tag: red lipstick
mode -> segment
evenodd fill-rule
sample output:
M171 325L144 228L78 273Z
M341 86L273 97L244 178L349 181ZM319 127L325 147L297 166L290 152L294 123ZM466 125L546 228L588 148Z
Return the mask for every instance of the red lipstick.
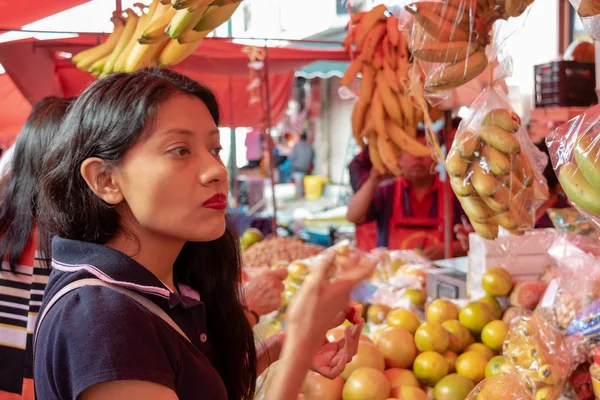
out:
M203 203L202 205L204 208L208 208L218 210L225 210L227 207L227 198L224 194L218 193L213 196Z

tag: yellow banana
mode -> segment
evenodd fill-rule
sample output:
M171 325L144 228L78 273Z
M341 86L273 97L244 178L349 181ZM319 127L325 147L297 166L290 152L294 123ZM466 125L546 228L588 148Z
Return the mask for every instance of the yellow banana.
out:
M517 17L521 15L524 11L526 7L524 1L522 0L506 0L505 3L504 17L506 18L513 17Z
M403 127L403 121L401 109L396 97L389 85L382 70L379 70L376 77L377 85L377 89L385 110L391 119L395 123L400 127Z
M516 132L519 128L521 123L520 117L516 113L511 110L506 109L502 108L498 108L490 111L483 119L482 126L495 126L503 129L508 132L512 133Z
M166 29L166 33L173 39L177 39L184 33L193 29L200 21L203 17L208 7L200 7L195 9L188 9L178 10Z
M350 24L358 24L361 20L363 16L368 12L364 11L361 11L359 12L353 13L350 18Z
M136 29L139 18L137 14L130 9L128 9L124 12L127 14L127 18L123 32L119 39L119 40L105 64L102 73L104 75L111 73L113 71L115 64L121 53L127 46L134 33Z
M385 174L387 171L382 161L378 151L377 139L377 135L374 129L368 132L368 142L369 156L371 161L373 165L381 174Z
M453 190L456 195L461 197L470 196L476 194L476 193L469 179L466 177L450 176L450 183Z
M169 38L165 36L158 41L151 44L145 44L135 43L125 63L125 72L133 72L140 69L155 66L158 55L168 42Z
M411 8L415 8L416 12L421 14L425 11L429 11L430 13L438 15L443 19L453 24L458 26L467 31L470 29L470 8L464 4L458 7L445 3L433 1L421 1L411 5Z
M359 96L361 100L370 104L372 99L376 74L376 70L370 65L365 62L362 66L362 77L360 83L360 89Z
M414 56L424 61L439 63L456 63L462 61L477 50L477 45L474 43L470 43L467 41L445 42L439 42L436 41L419 44L413 51Z
M397 46L400 44L400 40L401 32L399 31L398 22L399 22L397 16L392 15L386 19L386 23L387 37L388 35L390 42L392 46Z
M165 36L165 30L170 23L172 19L178 11L170 6L162 5L164 6L158 8L157 11L144 31L139 41L140 44L150 44L160 42Z
M464 177L467 171L468 167L468 161L461 157L455 149L451 149L449 153L446 158L445 165L447 171L450 176L457 177Z
M241 3L241 1L226 5L220 7L212 6L208 8L208 9L202 18L194 28L195 31L211 31L215 29L225 22L230 19Z
M471 225L477 234L485 239L491 240L495 239L498 235L498 225L494 224L484 223L478 223L471 220Z
M214 0L171 0L171 6L177 10L178 10L208 6Z
M511 162L509 158L503 153L490 146L482 146L480 153L480 160L493 175L498 176L502 176L507 174L511 172Z
M474 163L471 169L472 174L471 179L472 184L478 194L482 197L487 197L493 195L499 188L501 184L491 173L484 170L479 163Z
M409 8L407 10L413 14L417 22L432 36L438 41L442 42L465 41L469 41L469 33L459 26L453 24L453 22L446 20L439 15L428 9L416 11Z
M355 43L358 50L362 49L365 39L367 35L377 23L385 18L384 12L388 9L385 5L381 4L375 7L363 15L355 29L356 30L355 39Z
M574 157L580 171L592 187L600 193L600 143L599 145L600 136L595 136L592 134L588 133L578 138L574 151Z
M600 217L600 191L589 184L575 163L567 163L560 166L558 177L560 184L570 200L584 210Z
M168 66L175 65L181 62L194 53L197 48L200 45L201 41L183 44L181 44L175 39L171 39L161 51L158 57L158 64L162 66Z
M515 173L511 173L503 180L503 184L509 188L515 197L520 195L523 190L527 187L523 182Z
M396 78L396 75L394 71L390 65L388 59L387 59L384 54L383 63L383 76L384 76L386 80L388 85L393 92L398 93L400 92L400 88Z
M502 129L495 126L483 126L480 131L480 138L492 147L506 154L516 154L520 152L520 145L518 140L513 135Z
M185 44L194 42L198 42L204 39L211 31L208 30L204 31L188 30L180 36L177 40L178 40L180 44Z
M153 14L151 14L154 10L159 4L159 0L154 0L151 4L148 13L144 13L142 12L142 16L138 20L136 28L133 34L129 40L125 48L118 57L113 69L117 72L121 72L125 70L126 61L131 51L148 23L148 18Z
M359 99L355 104L352 111L351 120L352 133L354 138L359 144L362 143L361 133L363 129L365 122L366 113L369 108L369 104L361 99Z
M519 223L514 218L510 211L506 211L508 212L501 213L494 216L490 221L491 222L497 224L510 231L516 230L519 226Z
M484 224L484 223L488 223L489 220L497 214L489 208L483 201L481 198L474 196L467 196L465 197L458 197L459 200L464 211L472 222Z
M512 170L517 178L519 179L524 186L529 187L533 183L534 177L534 173L530 163L525 154L522 153L517 155L513 155L511 159L512 163Z
M98 60L92 64L88 70L90 72L92 72L100 74L103 70L104 66L110 55L106 55Z
M428 147L423 144L419 141L407 135L405 131L389 119L385 120L385 130L388 134L390 138L400 149L420 158L431 157L431 153Z
M449 90L460 86L478 76L488 66L488 59L483 50L478 50L460 62L452 64L448 64L431 76L426 85L425 90L429 92L437 92L445 90Z
M377 23L371 30L367 35L365 39L364 44L360 50L362 56L365 61L369 61L373 58L376 49L379 43L380 43L386 32L386 27L385 23Z
M372 60L371 61L371 65L377 70L379 70L383 68L383 53L380 49L376 49L375 53Z
M470 131L464 131L456 137L455 142L456 140L458 152L460 156L466 159L471 159L479 149L480 145L480 141L479 136Z
M388 35L385 34L381 43L381 47L383 54L384 59L394 72L397 68L398 62L397 58L396 49L391 43Z
M352 61L345 71L343 76L340 81L340 86L346 87L350 87L352 83L353 83L355 79L357 74L362 70L363 64L363 59L359 56Z
M400 94L397 94L397 99L401 109L404 122L404 128L406 132L408 127L415 130L414 134L409 134L409 136L414 137L416 134L416 123L414 117L413 105L409 99L409 98Z
M375 131L377 132L377 135L386 135L386 127L385 122L386 120L385 111L381 97L377 87L374 91L371 106L371 117L373 121Z
M342 43L343 46L346 53L350 53L352 49L352 45L354 44L355 29L351 30L350 30L344 39Z
M407 60L398 58L398 66L396 70L396 78L402 93L406 93L410 90L410 86L409 71L411 67Z
M509 210L510 204L510 200L511 192L507 187L501 186L491 196L482 198L486 205L493 211L501 213Z
M377 146L382 162L391 173L396 176L399 176L403 173L398 165L398 158L394 149L394 144L388 136L384 132L384 136L378 133L377 138Z
M111 54L111 53L118 43L124 29L124 23L119 17L114 17L110 19L113 22L114 26L113 32L109 36L105 42L99 45L80 52L73 57L72 61L79 69L86 70L94 63L100 59Z

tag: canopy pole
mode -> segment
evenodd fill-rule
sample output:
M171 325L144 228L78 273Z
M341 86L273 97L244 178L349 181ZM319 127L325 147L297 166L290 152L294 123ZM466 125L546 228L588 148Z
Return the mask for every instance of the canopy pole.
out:
M230 112L230 153L229 157L230 185L230 190L236 202L236 211L239 209L239 198L237 176L237 152L236 129L233 95L232 77L230 75L228 78L229 106Z
M451 195L449 177L447 170L444 167L444 183L443 187L444 215L444 254L446 259L453 258L451 243L452 226L450 205ZM445 124L444 128L445 136L442 141L446 146L446 155L450 146L450 134L452 127L452 110L445 110L444 113Z
M123 13L122 12L122 0L115 0L115 12L119 14Z
M270 90L269 75L269 61L268 48L265 42L264 51L265 49L264 70L264 85L266 93L266 126L266 134L268 138L267 142L269 158L269 165L270 181L272 193L273 217L272 223L273 227L273 234L277 237L277 205L275 191L275 165L273 143L271 132L272 121L271 112Z

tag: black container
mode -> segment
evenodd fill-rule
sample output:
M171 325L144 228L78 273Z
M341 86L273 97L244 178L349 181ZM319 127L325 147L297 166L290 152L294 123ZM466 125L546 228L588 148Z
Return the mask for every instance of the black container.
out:
M555 61L548 63L535 66L535 103L536 107L572 107L576 106L585 107L590 106L597 103L597 97L595 91L595 63L583 63L572 61Z

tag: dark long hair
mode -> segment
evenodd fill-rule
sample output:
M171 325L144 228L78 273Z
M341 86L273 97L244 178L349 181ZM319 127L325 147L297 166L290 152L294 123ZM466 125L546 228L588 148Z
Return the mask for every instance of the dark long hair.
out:
M166 69L147 69L130 74L118 73L97 81L90 85L73 104L61 128L61 132L45 158L42 185L40 223L50 232L65 238L104 244L120 229L118 213L114 207L104 202L91 191L80 173L80 165L87 158L98 157L109 163L118 164L132 146L139 142L155 118L161 104L172 96L183 93L200 99L206 106L218 127L220 116L219 104L211 90L185 76ZM255 390L256 368L256 356L252 329L246 319L242 305L241 280L241 264L236 236L229 225L224 235L213 242L186 242L174 265L174 274L177 281L189 285L200 292L206 308L208 329L213 348L213 365L223 379L230 399L252 399Z
M63 117L71 100L65 99L50 97L41 100L35 104L29 116L16 141L9 175L0 183L0 192L2 196L2 203L0 207L0 259L8 258L10 268L14 273L27 246L31 240L31 235L36 223L36 216L38 208L39 178L42 166L42 160L53 138L58 131ZM41 263L48 268L50 249L50 238L40 229L38 235L38 249L45 255Z

